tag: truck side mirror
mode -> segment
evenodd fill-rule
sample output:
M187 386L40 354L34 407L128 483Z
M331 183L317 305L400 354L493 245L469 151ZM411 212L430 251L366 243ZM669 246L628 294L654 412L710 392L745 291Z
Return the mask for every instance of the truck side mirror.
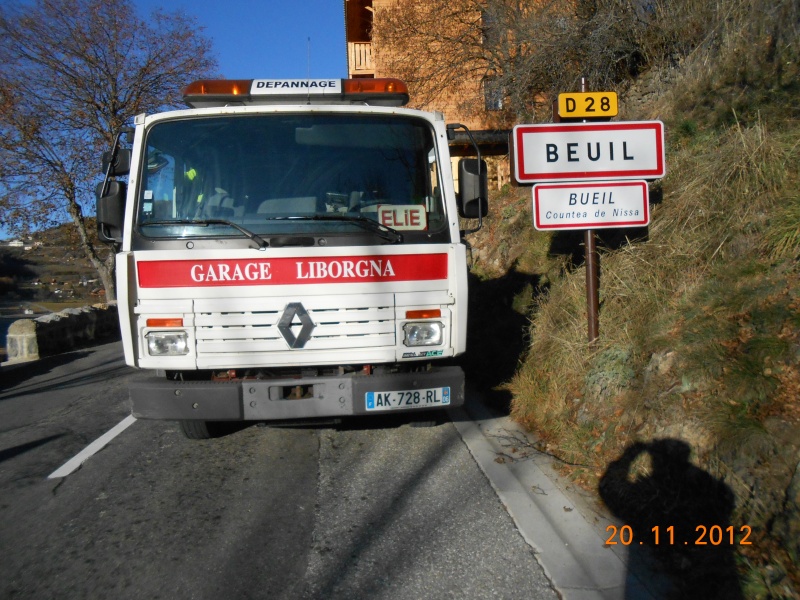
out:
M465 158L458 161L458 181L459 185L458 204L459 215L463 218L481 218L488 215L488 179L486 162L475 158Z
M129 174L131 163L131 150L126 148L117 148L116 152L110 151L104 152L102 158L102 174L114 177L119 176L123 176Z
M96 191L97 201L96 208L98 235L100 240L106 243L121 243L123 238L126 186L124 182L114 180L99 184Z

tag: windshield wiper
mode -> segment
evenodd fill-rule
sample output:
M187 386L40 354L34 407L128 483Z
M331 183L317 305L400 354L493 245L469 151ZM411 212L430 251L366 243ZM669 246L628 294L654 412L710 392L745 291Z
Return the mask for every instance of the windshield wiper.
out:
M220 225L226 225L235 229L240 232L252 241L258 244L258 248L261 249L268 247L269 243L258 235L235 223L224 219L186 219L182 220L165 220L149 221L140 223L140 226L145 226L154 225L158 226L173 225L188 225L197 226Z
M341 215L317 214L316 215L300 216L286 216L268 217L267 220L299 220L347 222L354 223L388 241L392 243L402 243L404 238L401 232L363 216Z

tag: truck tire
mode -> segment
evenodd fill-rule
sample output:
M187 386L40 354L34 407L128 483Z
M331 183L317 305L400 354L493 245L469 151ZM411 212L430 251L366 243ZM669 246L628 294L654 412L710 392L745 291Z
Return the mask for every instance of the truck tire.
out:
M182 420L178 422L182 431L186 438L194 440L201 440L213 438L215 432L214 423L200 420Z

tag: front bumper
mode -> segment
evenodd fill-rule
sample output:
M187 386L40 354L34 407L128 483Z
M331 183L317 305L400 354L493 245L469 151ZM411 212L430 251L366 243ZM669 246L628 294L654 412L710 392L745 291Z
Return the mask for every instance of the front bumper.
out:
M450 387L450 402L446 406L438 405L427 408L443 408L463 405L465 381L463 370L459 366L434 367L428 371L365 375L360 373L335 376L304 377L280 379L259 379L218 382L214 381L172 381L154 377L140 380L130 386L131 410L133 417L145 419L180 420L239 421L243 420L266 421L373 414L380 411L367 411L366 398L368 393ZM389 412L416 412L426 408L393 409ZM297 389L297 395L286 394Z

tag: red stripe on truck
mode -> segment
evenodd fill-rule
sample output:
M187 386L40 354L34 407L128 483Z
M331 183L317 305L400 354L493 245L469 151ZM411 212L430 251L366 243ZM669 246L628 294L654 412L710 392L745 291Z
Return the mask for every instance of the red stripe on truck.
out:
M256 259L138 261L137 266L139 288L201 287L338 283L356 283L435 280L448 279L448 254L413 254L409 255L374 255L366 256L269 258Z

